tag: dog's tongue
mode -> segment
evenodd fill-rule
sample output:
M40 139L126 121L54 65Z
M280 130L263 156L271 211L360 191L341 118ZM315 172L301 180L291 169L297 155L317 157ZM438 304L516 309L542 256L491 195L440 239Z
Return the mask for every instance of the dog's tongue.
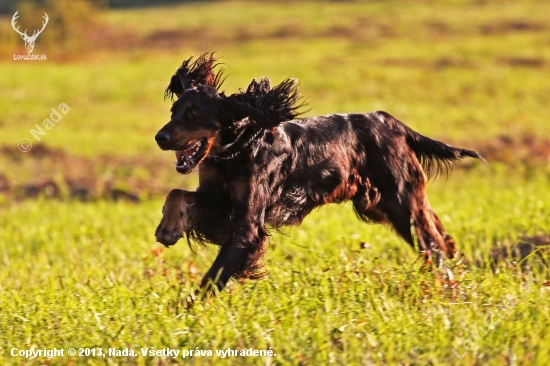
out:
M183 157L185 157L186 160L189 160L192 155L193 155L194 151L192 151L191 149L187 151L185 150L175 151L175 153L177 161L181 161L179 160Z

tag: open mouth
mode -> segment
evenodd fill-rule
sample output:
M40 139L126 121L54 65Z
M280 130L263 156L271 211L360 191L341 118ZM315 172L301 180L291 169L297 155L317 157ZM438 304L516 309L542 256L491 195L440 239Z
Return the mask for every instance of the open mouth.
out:
M176 165L176 169L179 173L186 174L190 173L193 168L204 158L206 150L208 145L207 138L202 138L194 143L188 148L184 150L176 150L175 154L177 159L175 163Z

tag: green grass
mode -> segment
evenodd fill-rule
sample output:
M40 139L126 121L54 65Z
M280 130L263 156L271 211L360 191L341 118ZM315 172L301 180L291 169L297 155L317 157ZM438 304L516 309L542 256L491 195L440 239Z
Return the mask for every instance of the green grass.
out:
M267 259L268 279L258 282L234 283L217 298L188 310L184 308L183 301L217 254L213 247L197 247L194 254L183 242L159 254L153 235L162 202L157 200L136 205L101 202L93 205L75 202L29 201L2 210L0 217L0 241L5 244L1 251L0 274L3 279L0 288L1 362L11 364L20 361L9 356L11 348L75 347L130 348L138 352L143 347L211 350L233 348L273 349L277 356L270 360L276 364L324 364L331 360L339 364L390 363L441 364L460 363L451 349L464 356L463 363L502 364L514 359L521 364L544 364L548 362L550 347L544 336L550 323L548 289L541 283L547 279L547 269L524 275L503 263L497 275L486 268L463 264L451 266L457 284L453 285L436 271L422 274L414 252L386 228L362 224L355 218L349 205L334 205L315 211L301 226L273 235ZM449 180L434 182L430 191L432 204L469 259L485 259L491 245L515 243L519 234L550 230L550 200L546 194L547 181L539 178L523 184L521 179L507 180L497 174L478 177L460 172ZM266 358L233 358L230 364L265 364ZM195 364L217 363L221 358L197 358ZM486 322L491 312L495 317L495 328L487 332ZM153 359L139 356L129 362L148 365ZM105 360L89 358L87 362L100 365ZM360 249L360 241L368 243L370 248ZM478 327L485 329L486 334L477 335ZM110 363L129 361L109 358ZM163 365L170 360L155 358ZM84 361L71 357L72 362Z
M5 132L0 137L0 143L15 146L20 138L28 137L30 128L48 118L52 108L65 101L73 110L43 141L80 154L160 154L152 141L153 134L168 118L169 104L162 101L163 90L176 67L191 53L198 53L209 47L219 51L230 75L225 87L230 93L247 86L252 78L267 75L276 83L289 76L298 78L311 109L309 115L339 112L385 110L427 135L474 143L499 134L515 135L528 132L550 136L550 126L546 118L550 113L550 86L540 81L550 79L550 49L547 37L549 4L545 2L488 2L484 5L462 1L450 6L420 3L330 4L295 4L291 5L231 3L222 4L204 4L141 10L110 11L102 16L106 23L145 38L157 29L181 31L184 35L183 47L168 51L160 49L125 49L124 41L120 43L121 52L117 54L101 49L80 61L71 63L31 63L2 61L3 76L0 80L0 109L4 112L0 119L0 124ZM542 63L535 67L513 66L505 61L511 58L518 58ZM515 23L527 24L527 30L513 30Z
M183 242L164 252L153 236L163 202L159 196L134 205L100 200L90 203L41 199L19 201L0 195L0 364L169 364L172 360L160 357L114 358L66 358L32 361L10 356L11 348L98 347L174 349L274 349L276 358L178 358L179 363L206 364L437 364L549 364L550 342L544 339L550 325L547 265L536 260L533 272L523 273L507 259L494 271L486 264L492 246L513 246L521 235L550 234L550 166L513 167L491 163L458 170L450 177L429 184L430 202L466 257L461 262L447 263L454 280L436 270L421 272L416 253L387 228L359 223L348 204L327 206L308 216L302 225L273 233L267 257L268 278L257 282L233 283L216 298L186 310L184 302L216 256L216 247L197 247L194 254ZM1 61L0 96L0 147L12 149L52 112L62 102L72 108L40 142L64 150L69 156L94 158L99 155L164 159L169 172L173 154L159 151L152 136L168 119L169 102L163 102L163 90L176 67L189 55L209 48L219 50L230 74L224 88L231 93L248 84L252 77L269 75L275 83L290 75L299 79L312 115L337 112L385 110L425 135L477 148L498 134L550 136L550 85L543 81L550 80L549 3L540 1L388 2L364 3L307 3L275 4L226 2L103 12L98 15L103 25L146 39L158 31L181 31L186 41L176 49L122 47L117 53L107 48L65 60L59 55L44 63ZM53 160L9 159L2 154L0 172L14 183L33 181L39 163L56 179L65 172L91 174L82 163L60 169ZM147 181L147 170L122 165L120 173L95 167L105 179L119 173L138 181ZM192 187L197 177L183 178L175 173L161 180L173 187ZM492 314L497 325L487 332L486 322Z

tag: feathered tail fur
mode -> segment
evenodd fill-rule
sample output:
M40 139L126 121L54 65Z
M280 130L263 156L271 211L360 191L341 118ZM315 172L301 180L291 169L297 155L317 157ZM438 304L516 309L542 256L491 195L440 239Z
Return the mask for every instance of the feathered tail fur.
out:
M468 157L485 160L481 155L474 151L460 148L453 147L444 143L432 139L422 135L413 130L387 113L383 112L374 112L383 123L387 124L391 129L399 131L406 135L406 141L409 146L415 153L425 173L428 178L435 178L442 174L449 174L453 167L454 162L462 159Z

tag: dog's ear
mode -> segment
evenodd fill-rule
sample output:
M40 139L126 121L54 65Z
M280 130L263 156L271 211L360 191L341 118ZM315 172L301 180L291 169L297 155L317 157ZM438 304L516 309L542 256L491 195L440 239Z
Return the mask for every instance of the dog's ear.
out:
M222 112L219 118L226 124L230 124L248 117L252 121L263 128L270 129L278 125L283 122L297 118L299 115L298 109L302 107L301 100L297 90L297 83L295 79L287 79L272 89L268 78L263 78L259 80L254 79L245 91L231 95L222 99L223 106L218 109Z
M245 91L241 91L238 93L232 95L229 97L240 102L248 104L252 107L258 110L259 112L263 110L262 103L265 97L270 90L270 80L265 77L259 80L253 79Z
M193 56L184 61L181 66L177 69L175 74L172 76L169 84L165 91L165 99L169 98L173 100L174 99L174 95L178 97L186 90L201 85L208 85L213 87L217 90L221 86L225 79L222 70L216 71L215 68L220 65L215 56L215 52L205 52L193 61Z
M248 118L256 122L264 120L264 117L257 108L255 108L251 100L247 99L241 92L227 97L224 96L219 100L220 106L217 110L221 113L218 117L222 124L228 126L238 121Z
M270 129L285 121L296 119L299 115L298 109L302 107L301 98L298 93L297 86L297 81L294 79L287 79L273 88L271 88L269 79L265 77L259 80L253 79L246 91L234 94L227 98L225 109L231 111L232 122L248 117L262 127Z
M299 117L301 113L298 110L304 106L303 99L298 92L298 84L297 79L287 78L278 85L270 89L269 86L269 80L267 80L267 87L261 81L260 83L253 93L258 93L261 100L260 103L262 113L269 115L274 123L278 123Z

